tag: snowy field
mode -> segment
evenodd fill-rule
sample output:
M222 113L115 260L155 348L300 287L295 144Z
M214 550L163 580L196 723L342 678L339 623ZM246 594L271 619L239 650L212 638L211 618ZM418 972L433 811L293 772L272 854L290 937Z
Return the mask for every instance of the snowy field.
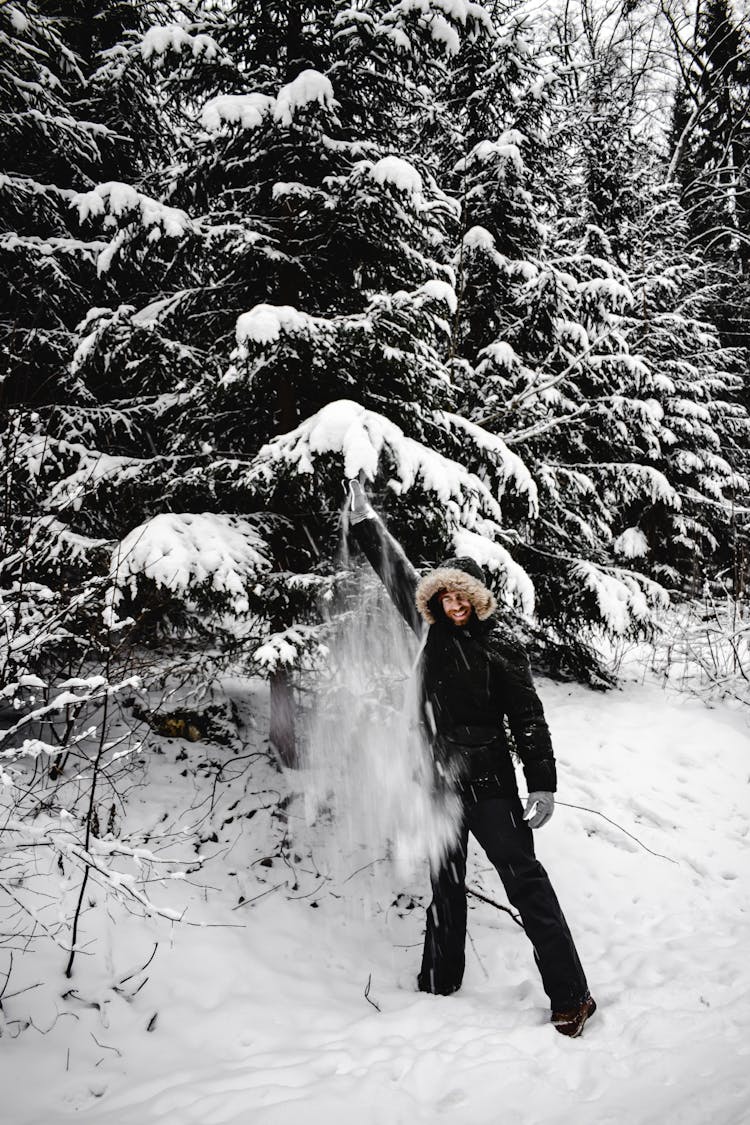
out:
M508 915L472 898L465 988L449 999L415 993L426 878L399 887L385 861L354 848L331 879L313 854L289 844L288 832L302 822L299 799L277 813L278 774L224 770L210 817L197 807L177 851L192 852L200 820L205 869L185 880L149 888L154 901L189 908L181 925L127 915L116 904L87 912L85 940L97 937L94 956L79 959L72 982L64 978L59 950L16 960L4 1003L5 1033L0 1044L0 1077L5 1125L56 1125L71 1121L130 1125L394 1125L441 1121L457 1125L652 1125L746 1125L750 1120L750 801L750 728L747 715L634 681L609 694L539 681L560 763L561 785L556 816L535 838L576 937L599 1009L578 1041L555 1034L525 936ZM166 824L205 790L203 762L227 752L174 739L152 763L149 785L132 791L129 814L145 827ZM470 884L503 903L499 880L478 855L470 866Z

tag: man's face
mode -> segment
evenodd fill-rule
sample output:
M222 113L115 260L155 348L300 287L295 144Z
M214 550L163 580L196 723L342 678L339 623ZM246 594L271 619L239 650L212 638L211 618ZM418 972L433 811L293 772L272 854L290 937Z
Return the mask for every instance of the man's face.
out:
M465 595L453 590L444 590L440 596L440 603L445 614L454 625L463 626L468 622L472 612L472 603Z

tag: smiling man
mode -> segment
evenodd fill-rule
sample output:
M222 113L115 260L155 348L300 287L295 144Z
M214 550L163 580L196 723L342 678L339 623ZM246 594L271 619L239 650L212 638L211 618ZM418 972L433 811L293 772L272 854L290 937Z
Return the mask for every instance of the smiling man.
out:
M524 649L495 618L496 602L481 567L470 557L449 558L420 578L370 505L358 481L350 481L350 521L351 532L386 587L394 603L423 644L419 660L421 720L433 754L437 784L448 786L461 798L462 817L453 846L438 868L431 870L433 899L427 911L424 951L417 985L421 991L448 996L460 988L464 974L467 910L465 880L468 837L471 831L499 874L511 904L518 910L552 1008L551 1023L560 1034L577 1037L596 1008L567 923L544 867L536 860L531 829L543 827L554 811L556 768L549 732ZM528 792L525 810L520 801L506 722L525 775Z
M439 596L443 612L454 625L461 626L466 625L473 608L469 598L454 590L448 589L441 592Z

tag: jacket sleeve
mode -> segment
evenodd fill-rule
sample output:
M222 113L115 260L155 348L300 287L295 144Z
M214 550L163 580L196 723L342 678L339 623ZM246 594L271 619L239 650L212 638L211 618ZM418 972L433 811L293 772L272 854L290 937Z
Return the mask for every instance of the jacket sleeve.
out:
M396 607L418 637L423 633L423 621L415 603L415 594L418 581L418 575L399 544L389 533L380 519L374 515L349 526L351 534L380 578Z
M555 792L557 787L556 767L549 729L544 714L543 706L535 688L526 651L519 643L515 642L505 649L501 663L502 688L505 712L518 756L521 761L529 793L537 791Z

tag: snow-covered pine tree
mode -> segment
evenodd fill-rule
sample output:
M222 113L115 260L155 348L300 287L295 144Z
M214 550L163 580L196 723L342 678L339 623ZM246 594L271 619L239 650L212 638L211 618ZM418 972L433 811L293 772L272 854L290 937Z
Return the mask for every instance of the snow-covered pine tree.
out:
M433 405L450 405L450 389L444 366L454 296L447 240L457 206L438 186L428 162L411 157L421 118L429 113L444 59L464 34L475 34L485 21L482 9L470 3L394 5L380 1L352 7L334 2L306 6L280 5L269 24L255 5L237 6L247 39L233 41L235 62L246 41L250 54L240 89L218 92L202 106L202 132L178 199L205 212L216 233L212 272L224 318L214 317L216 354L225 357L223 377L200 388L205 414L200 437L222 453L193 479L237 513L262 509L273 567L255 603L267 616L272 638L260 651L272 678L272 740L284 761L294 760L289 671L315 640L316 598L329 586L337 544L342 472L393 475L392 495L407 488L424 518L402 522L421 543L430 525L443 524L437 503L484 490L455 467L447 468L417 441L440 447ZM251 62L261 43L267 65L253 70Z
M637 529L639 535L623 531L615 542L622 554L637 557L640 549L649 571L671 588L691 594L699 593L705 581L733 572L739 514L747 505L750 426L745 401L742 350L723 346L719 329L711 319L715 310L712 287L705 287L706 270L702 252L693 245L690 217L682 208L675 185L654 182L633 231L640 250L631 272L634 300L631 336L645 363L639 390L655 404L647 457L662 470L679 497L679 507L668 513L658 507L637 507L621 512L621 525ZM738 572L734 572L735 594L743 583Z
M3 401L7 406L21 402L40 404L53 401L73 388L65 366L71 350L72 332L86 307L92 259L101 247L83 240L70 204L74 191L91 183L98 167L100 130L96 123L77 117L71 106L77 81L77 60L65 38L65 28L59 14L33 4L0 6L0 150L3 170L0 185L0 271L2 291L0 314Z
M133 274L115 279L108 267L127 240L127 225L141 237L173 233L182 220L152 199L119 182L123 172L140 177L159 159L151 148L165 136L132 40L146 5L75 3L0 4L0 267L0 341L3 414L0 424L3 505L0 520L0 735L3 761L2 816L7 833L0 877L4 902L14 904L4 919L5 938L29 946L39 933L54 940L68 954L67 975L73 971L80 916L91 871L111 890L123 885L88 850L109 828L99 811L105 775L112 830L115 821L112 797L132 733L128 727L111 741L118 694L135 686L122 667L128 659L102 621L111 549L126 519L124 489L113 503L100 503L101 489L135 475L149 408L131 393L138 380L113 351L101 350L99 366L86 365L93 352L92 325L116 319ZM52 870L63 876L51 926L38 917L36 879ZM104 209L123 220L114 245L84 225L87 211ZM15 848L28 858L20 866ZM138 889L132 899L146 903Z
M2 239L8 300L3 302L4 398L3 452L5 500L3 579L18 606L16 619L28 611L40 626L48 616L53 623L47 644L30 643L28 657L35 668L50 655L62 665L100 656L102 591L107 541L117 541L129 526L125 489L117 493L117 482L132 481L143 468L137 459L153 452L156 426L147 434L146 419L153 416L138 363L129 367L114 345L118 326L136 310L122 299L148 285L144 249L156 237L183 233L187 218L113 178L127 169L145 176L161 157L168 125L150 92L137 38L146 6L81 3L58 6L2 6L3 55L5 172L0 183L4 233ZM112 242L85 222L89 212L104 212L117 229ZM118 272L120 251L133 241L132 272ZM63 619L66 644L59 643Z
M586 66L574 88L576 101L539 100L555 76L546 71L546 82L533 81L533 60L526 59L526 89L488 99L496 114L483 116L486 138L471 133L474 121L468 109L462 118L466 137L465 233L460 257L462 302L458 345L471 363L459 369L466 397L463 408L468 418L496 434L525 462L539 494L532 518L506 499L504 512L519 534L514 556L534 579L539 614L572 638L589 622L619 633L646 628L665 591L654 581L668 557L673 557L681 580L692 566L682 553L687 527L700 534L696 506L706 515L712 504L722 505L743 482L731 460L717 454L722 442L736 443L744 422L730 400L737 387L722 357L712 366L708 330L684 307L686 292L671 288L673 322L698 348L717 402L709 404L705 379L691 380L683 363L693 346L649 337L644 320L651 315L642 276L664 263L665 248L644 228L663 219L662 237L673 235L661 209L643 205L654 183L644 140L635 136L633 109L603 87L624 77L611 58L605 68ZM508 249L509 215L526 213L525 236ZM659 368L673 360L682 373L679 381L663 378ZM488 56L483 91L502 73ZM520 107L531 100L530 127L517 128ZM609 125L605 149L600 144L601 110L606 105ZM665 275L668 279L682 248L677 241ZM515 209L506 201L515 184ZM689 466L697 471L688 484L685 474ZM717 508L709 524L724 519ZM498 160L498 139L506 142Z
M279 5L270 18L264 5L246 4L211 14L212 57L200 50L201 87L210 93L174 170L165 175L170 203L189 209L203 246L188 239L170 274L188 278L170 304L155 302L147 312L162 329L177 308L183 320L185 351L205 354L202 378L188 377L180 427L166 430L182 453L182 471L159 498L183 527L200 513L212 514L211 551L198 527L172 551L164 515L148 502L145 519L122 544L127 562L116 567L113 610L126 613L129 596L154 587L191 599L202 579L204 588L245 577L233 607L265 621L271 634L255 658L272 676L272 739L283 761L295 758L289 671L316 649L319 615L315 604L335 576L342 473L388 480L383 498L411 552L435 554L461 529L487 529L491 539L501 536L498 503L482 482L439 451L453 442L446 432L443 413L456 406L445 364L455 302L448 238L459 207L438 185L429 160L413 154L447 60L463 38L486 32L488 19L478 4L438 0L407 6L379 1L352 8L333 2L309 6ZM153 27L147 37L161 62L168 99L192 87L193 58L174 59L176 44L206 42L206 26ZM223 572L217 562L232 553L220 522L243 533L246 545ZM499 546L510 567L507 590L528 593L524 577ZM508 457L508 475L529 486L519 461ZM168 581L168 565L178 553L180 583ZM213 67L218 80L212 92L206 79ZM127 488L128 465L119 480Z
M669 5L666 10L680 76L675 93L670 136L670 175L682 188L682 201L690 220L691 246L701 250L712 271L715 290L712 313L725 345L750 349L750 135L750 35L738 12L725 0L706 0L687 13Z
M99 161L97 124L76 115L71 107L79 74L75 55L68 45L60 13L32 4L0 6L0 144L3 170L0 176L0 394L3 408L0 428L3 500L0 552L5 625L2 659L4 684L18 686L24 676L36 672L45 657L64 648L69 628L66 599L57 582L49 583L44 555L55 542L58 556L69 556L71 566L88 545L93 553L98 546L67 538L57 522L43 510L44 484L42 479L48 447L49 414L58 402L76 395L76 381L66 366L72 352L75 326L88 307L94 257L105 245L83 237L70 204L77 187L90 184Z

